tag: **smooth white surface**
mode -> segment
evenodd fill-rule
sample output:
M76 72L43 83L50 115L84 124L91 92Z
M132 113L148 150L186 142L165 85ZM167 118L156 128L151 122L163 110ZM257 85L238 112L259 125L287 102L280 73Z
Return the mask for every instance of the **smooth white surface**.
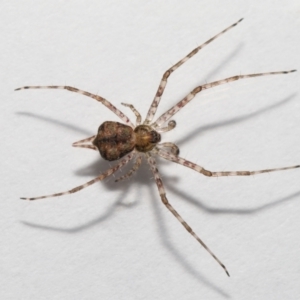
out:
M13 92L15 88L26 85L70 85L101 95L111 101L134 120L131 110L121 107L120 102L132 103L145 116L164 71L196 47L243 16L243 22L204 49L171 76L158 112L162 113L199 84L239 74L296 69L300 70L300 1L185 1L7 1L1 5L0 15L1 31L0 40L1 161L1 180L0 299L272 299L299 299L300 259L300 204L299 169L247 178L207 178L181 166L159 160L159 165L170 201L200 236L226 265L231 275L229 279L217 264L191 237L161 203L150 172L146 165L129 181L116 184L112 178L71 196L31 202L20 201L19 196L36 196L66 190L89 180L109 166L93 151L72 148L70 143L94 134L104 120L119 120L111 112L92 99L61 90L36 90ZM250 79L221 86L200 94L175 117L178 127L173 131L164 135L164 141L175 141L180 147L182 156L213 170L251 170L300 164L300 72L293 74Z

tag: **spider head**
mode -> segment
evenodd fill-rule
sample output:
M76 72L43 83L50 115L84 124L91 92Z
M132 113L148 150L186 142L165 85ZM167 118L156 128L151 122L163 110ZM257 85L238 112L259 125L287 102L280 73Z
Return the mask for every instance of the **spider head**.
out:
M140 152L147 152L152 150L161 140L161 135L150 127L151 126L144 125L140 125L136 127L134 131L135 135L135 149Z

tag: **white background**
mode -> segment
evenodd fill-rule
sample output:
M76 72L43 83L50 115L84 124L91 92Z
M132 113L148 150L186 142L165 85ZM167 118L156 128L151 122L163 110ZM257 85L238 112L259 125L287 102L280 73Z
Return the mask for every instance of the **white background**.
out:
M182 227L161 202L149 168L146 163L131 180L115 184L113 177L70 196L30 202L18 200L22 196L37 196L67 190L95 177L112 164L103 161L95 151L71 148L73 142L95 134L99 125L106 120L119 120L108 109L90 98L61 90L34 90L14 92L15 88L26 85L69 85L102 95L133 119L132 111L121 106L121 102L132 103L145 117L163 72L196 47L242 17L244 21L208 46L171 76L158 112L163 113L199 84L240 74L300 69L300 1L182 1L98 1L7 1L1 4L0 17L1 33L0 37L1 177L0 299L268 299L299 299L300 289L300 202L299 169L243 178L207 178L187 168L159 159L158 163L170 201L199 235L225 264L231 275L230 279L212 258ZM214 171L233 170L251 170L294 165L300 162L300 72L291 74L248 79L224 85L201 93L175 117L178 127L163 136L163 141L177 142L181 150L181 156Z

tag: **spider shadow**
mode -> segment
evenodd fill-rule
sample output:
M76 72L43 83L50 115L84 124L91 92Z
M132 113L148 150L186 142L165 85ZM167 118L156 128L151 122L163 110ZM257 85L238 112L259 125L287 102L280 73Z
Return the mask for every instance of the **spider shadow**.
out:
M185 258L185 254L182 253L177 249L174 246L169 240L168 235L168 231L164 219L162 212L162 209L166 209L162 203L158 203L158 200L153 193L153 189L149 188L151 196L154 200L151 202L156 219L156 225L158 234L163 245L175 259L183 269L196 279L202 284L210 288L220 295L225 298L231 298L229 294L215 284L210 280L208 279L197 269Z
M291 194L282 198L277 199L265 204L256 207L250 208L240 208L230 209L222 207L220 208L215 208L205 204L205 200L201 200L197 195L197 199L181 191L175 187L171 185L169 188L172 192L185 200L186 200L197 208L205 211L211 214L231 214L248 215L253 214L260 213L266 210L271 209L290 201L300 196L300 191Z
M104 183L106 188L115 192L117 188L120 192L121 191L118 197L108 209L100 216L91 220L84 224L70 228L63 228L59 227L42 225L24 221L20 222L25 225L34 228L65 233L74 233L82 231L98 225L102 222L108 220L117 210L118 206L123 205L127 207L132 207L133 205L127 205L123 203L123 199L127 197L130 187L135 191L136 199L134 200L134 206L138 203L142 193L141 190L144 186L149 190L150 196L156 200L151 201L157 221L156 222L160 238L163 244L175 258L189 273L195 277L202 283L214 290L217 293L226 298L230 298L226 292L207 279L187 261L181 253L169 242L166 227L162 215L161 209L165 209L164 205L158 203L158 194L154 195L155 186L154 183L149 188L149 180L152 175L147 165L142 163L140 170L140 174L134 178L133 183L123 182L116 184L113 179ZM99 162L97 161L79 170L75 173L81 176L95 176L99 174L99 168L107 166L107 162ZM167 182L174 184L180 179L177 177L168 177Z
M181 139L180 138L176 144L179 145L183 144L200 135L205 133L205 132L220 128L221 127L229 126L237 124L257 117L263 114L279 108L283 106L288 104L291 100L295 98L296 94L297 93L294 93L277 102L273 104L269 105L254 112L233 118L229 119L226 119L219 122L216 122L205 125L201 125L186 135Z
M224 69L225 65L226 65L234 58L235 58L242 49L244 47L244 43L239 43L234 49L234 50L229 53L216 67L212 69L212 71L207 74L206 73L205 79L208 83L210 80L210 79L214 77L220 70Z
M209 287L219 294L225 298L232 298L224 290L217 286L209 280L192 264L186 259L186 256L177 249L174 246L168 239L169 234L161 211L161 205L159 205L157 199L153 194L153 189L150 189L150 192L154 201L151 201L156 218L157 231L163 244L176 260L186 271L203 284ZM269 209L275 208L278 206L294 200L300 196L300 191L296 192L284 197L256 207L252 208L239 208L235 209L219 208L214 208L209 206L205 204L203 200L199 199L199 197L195 198L187 193L183 192L174 185L169 185L167 180L165 180L166 189L171 191L179 198L183 201L186 201L191 204L197 208L205 211L210 214L232 214L247 215L259 213Z
M119 191L120 195L104 213L100 216L91 220L84 224L70 228L61 228L43 225L25 221L20 222L25 225L36 228L61 232L74 233L90 228L106 220L113 215L116 210L119 206L132 207L137 204L137 201L126 203L122 200L128 195L129 187L127 180L116 183L115 180L125 174L130 167L130 165L128 164L106 179L96 184L104 186L107 190L115 192ZM99 159L99 152L90 150L77 148L76 151L87 151L94 152L98 159L87 166L82 167L75 171L75 176L86 177L96 177L106 170L112 167L113 164L103 159ZM94 135L89 131L85 130L80 127L61 120L57 120L51 117L22 111L15 113L21 116L32 117L45 122L51 123L57 126L89 136ZM139 185L146 185L149 181L149 173L147 178L144 176L137 176L137 188ZM144 169L142 165L140 169ZM145 175L145 172L141 173Z
M27 226L39 229L69 233L76 233L90 228L99 224L113 216L117 209L121 206L128 208L131 208L139 204L140 195L141 195L140 189L144 186L148 186L151 175L146 164L142 164L140 168L137 172L139 172L138 176L134 175L130 183L126 180L119 182L115 182L115 180L125 174L129 170L131 166L127 165L113 175L100 182L95 183L103 186L105 189L114 193L114 195L119 194L116 200L113 201L106 211L99 216L83 224L70 228L66 228L37 224L32 222L22 221L20 222ZM111 167L111 164L102 159L93 162L89 165L79 169L74 173L78 176L96 177L104 171ZM126 203L124 201L128 196L130 189L134 189L137 195L135 200ZM178 178L172 177L173 181Z
M48 116L44 116L40 114L36 114L31 112L21 111L17 112L16 113L16 114L21 116L34 118L45 122L50 123L61 128L62 127L69 130L74 131L81 134L88 136L92 136L95 133L81 128L81 127L66 122L61 120L58 120Z
M227 65L235 58L236 58L241 51L244 46L244 43L240 43L236 46L235 46L233 50L232 50L219 62L214 61L216 64L209 73L205 75L205 77L197 79L197 81L193 83L192 80L190 83L184 90L181 94L178 94L178 99L183 99L187 94L186 90L191 91L197 86L201 85L200 81L201 82L210 82L212 78L216 76L219 72L220 70L224 69L226 65ZM178 100L174 102L170 102L171 105L175 105L178 101ZM218 55L218 57L216 60L220 57ZM200 93L201 94L197 96L199 96L202 94Z

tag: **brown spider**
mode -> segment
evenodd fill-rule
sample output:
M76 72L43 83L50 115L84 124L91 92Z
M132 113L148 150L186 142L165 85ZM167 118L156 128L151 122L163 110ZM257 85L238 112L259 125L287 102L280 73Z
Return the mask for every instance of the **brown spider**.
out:
M189 94L154 121L153 120L162 95L166 86L168 77L178 68L197 53L204 47L229 30L234 27L244 19L241 19L204 43L200 46L196 48L164 73L159 86L143 124L141 116L132 104L121 104L130 108L136 117L136 127L123 113L107 100L97 95L69 86L24 86L15 90L30 89L64 89L84 95L93 98L101 103L117 115L126 124L122 124L117 122L107 121L100 125L97 135L73 143L73 147L79 147L99 150L100 154L105 160L112 161L121 159L116 165L110 168L97 177L89 181L84 184L67 191L39 197L29 198L20 198L27 200L34 200L60 196L77 192L111 175L135 158L135 162L129 172L115 181L123 180L128 178L139 169L143 156L147 159L149 165L154 177L162 202L184 227L210 254L220 265L224 269L229 277L229 274L225 266L196 234L169 202L167 198L164 186L160 175L156 165L155 155L182 165L209 177L230 176L247 176L270 172L299 168L300 165L287 167L254 171L235 171L215 172L207 170L200 166L178 156L179 154L179 148L174 144L169 142L165 143L160 143L161 139L161 133L169 131L175 128L176 122L170 119L195 97L201 91L223 84L245 78L255 77L268 75L287 74L297 70L262 73L243 75L239 75L198 86L192 90ZM168 121L168 126L162 126Z

